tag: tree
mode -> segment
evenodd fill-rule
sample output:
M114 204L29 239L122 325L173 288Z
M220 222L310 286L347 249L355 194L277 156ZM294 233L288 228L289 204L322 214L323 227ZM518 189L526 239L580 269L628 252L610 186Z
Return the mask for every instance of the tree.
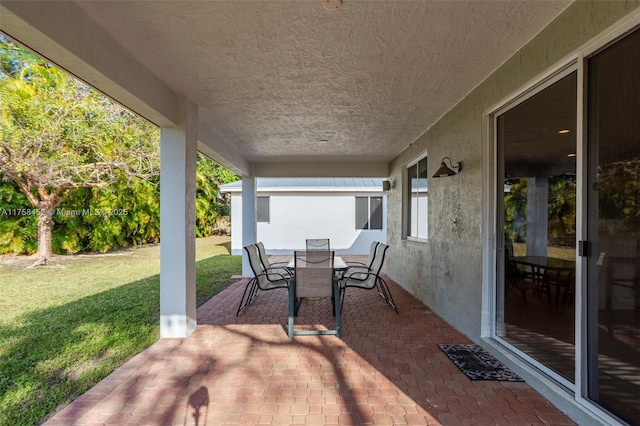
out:
M75 188L104 188L116 181L130 181L137 178L147 178L159 175L159 132L156 127L83 84L62 71L23 51L18 54L16 45L5 38L0 38L0 99L0 173L3 179L14 181L34 208L17 214L38 214L38 263L44 263L52 257L51 230L56 209Z
M527 180L518 178L505 179L505 186L509 188L509 191L505 193L504 198L505 220L505 225L504 230L505 234L505 238L515 242L521 242L526 240L526 229L527 199Z
M640 158L631 158L603 164L598 168L599 194L598 198L600 219L605 219L611 232L620 233L632 233L640 231Z
M577 182L575 174L562 174L549 177L548 218L548 238L550 243L554 245L569 246L575 246L576 232L576 190Z
M220 194L219 185L239 180L238 176L199 153L198 155L196 174L196 237L206 237L211 235L215 232L218 221L220 217L229 215L230 207L230 202L226 194Z

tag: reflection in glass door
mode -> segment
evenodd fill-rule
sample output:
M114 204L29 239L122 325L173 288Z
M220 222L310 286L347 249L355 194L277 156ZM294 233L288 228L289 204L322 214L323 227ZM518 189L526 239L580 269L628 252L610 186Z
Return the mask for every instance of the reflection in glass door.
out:
M576 248L576 122L577 84L575 71L567 74L534 95L496 116L497 150L498 154L497 227L499 236L497 269L496 320L496 334L569 382L573 382L575 373L574 298Z
M588 390L589 398L630 424L640 424L640 315L640 77L640 29L588 59L588 115L588 232L591 249L588 258L588 309L589 347Z

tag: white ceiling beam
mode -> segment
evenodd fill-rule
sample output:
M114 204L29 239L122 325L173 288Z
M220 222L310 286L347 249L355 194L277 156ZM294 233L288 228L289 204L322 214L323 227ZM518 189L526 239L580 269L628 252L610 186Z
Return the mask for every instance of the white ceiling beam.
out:
M384 178L389 176L389 164L385 162L297 162L295 163L283 162L267 163L253 163L254 176L259 177L367 177L373 177Z
M202 153L229 170L241 176L247 176L251 174L250 163L241 155L232 142L226 139L218 132L213 129L204 121L200 120L198 128L198 150Z

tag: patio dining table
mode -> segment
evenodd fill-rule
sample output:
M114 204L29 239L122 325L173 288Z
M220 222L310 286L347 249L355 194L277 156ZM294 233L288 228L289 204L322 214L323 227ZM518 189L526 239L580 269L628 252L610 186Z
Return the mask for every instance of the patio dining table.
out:
M337 273L345 271L348 267L347 263L344 261L342 257L338 256L334 256L333 263L334 274L335 273ZM286 268L292 271L295 269L295 258L292 258L287 265Z

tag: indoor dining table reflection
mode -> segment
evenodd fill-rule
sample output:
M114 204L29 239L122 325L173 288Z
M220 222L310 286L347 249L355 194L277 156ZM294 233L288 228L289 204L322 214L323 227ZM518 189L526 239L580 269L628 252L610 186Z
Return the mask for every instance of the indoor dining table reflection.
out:
M560 304L560 299L562 296L562 303L569 303L572 299L574 294L575 274L576 262L573 260L562 259L544 256L516 256L510 259L533 279L537 286L538 293L546 295L551 304L551 289L555 286L555 310L558 311Z

